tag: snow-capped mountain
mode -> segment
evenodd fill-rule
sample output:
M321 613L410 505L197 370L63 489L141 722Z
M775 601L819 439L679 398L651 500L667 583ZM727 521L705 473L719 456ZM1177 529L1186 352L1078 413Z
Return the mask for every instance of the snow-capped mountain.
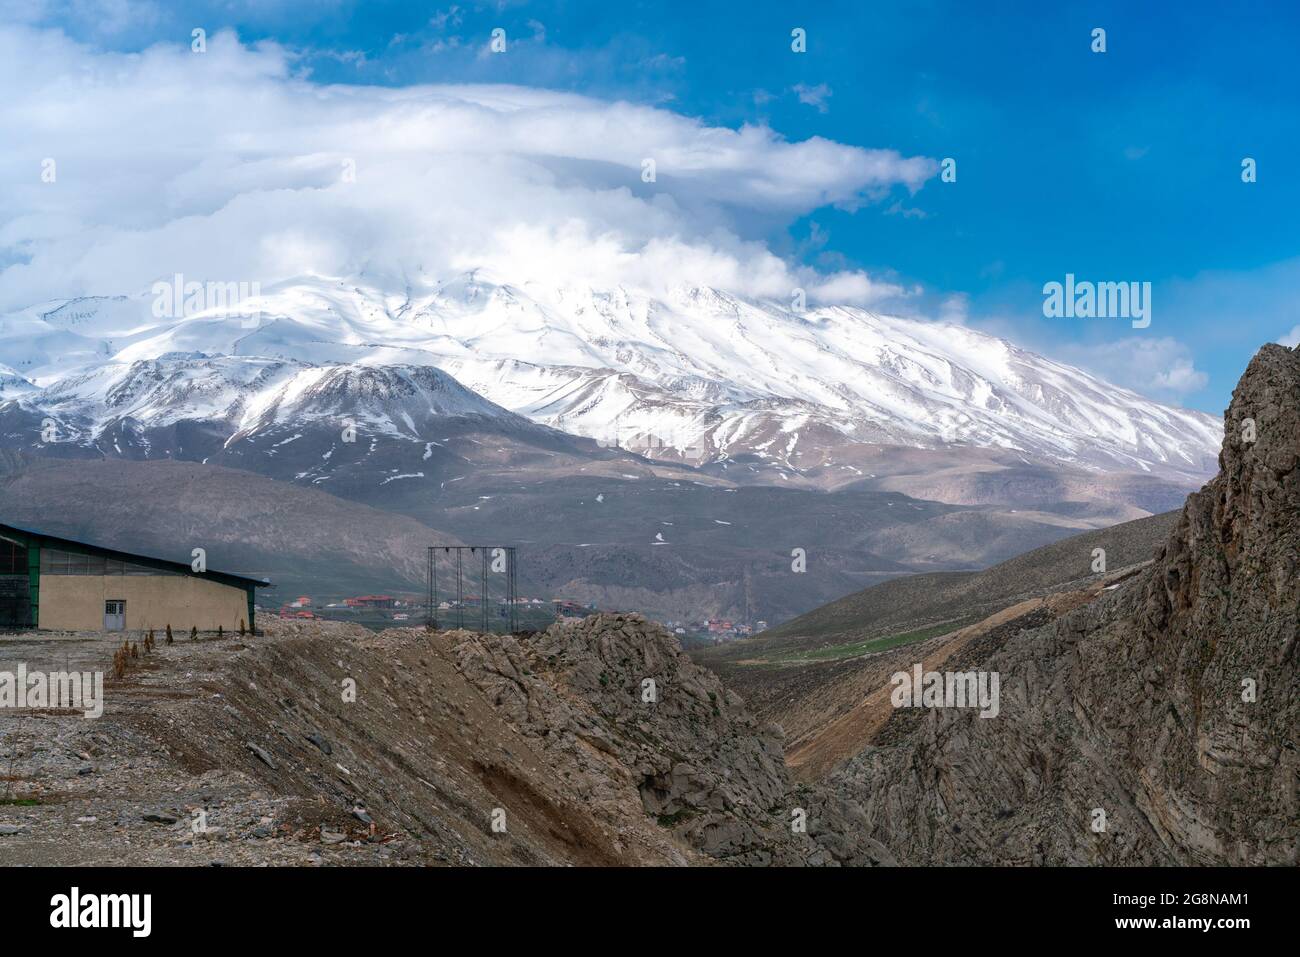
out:
M471 272L450 279L411 281L397 290L366 282L306 277L269 288L239 303L158 318L153 294L54 302L0 317L0 403L53 419L76 442L91 443L126 423L143 430L202 420L233 438L315 419L358 418L379 434L424 441L417 420L433 415L500 417L514 413L558 430L662 457L702 463L752 456L788 471L849 464L860 443L936 448L983 447L1091 470L1143 472L1189 485L1212 471L1222 427L1209 415L1164 406L1083 372L966 327L884 316L851 307L816 308L797 315L783 305L694 287L663 298L622 288L516 286Z
M129 363L107 362L83 372L66 375L40 392L39 406L80 434L97 437L109 424L127 420L152 429L188 421L225 422L233 428L232 438L281 426L301 425L325 419L331 424L351 421L370 433L419 438L416 420L434 416L462 417L471 416L510 419L517 417L459 384L451 376L431 366L314 365L280 358L169 353L154 359L137 359Z

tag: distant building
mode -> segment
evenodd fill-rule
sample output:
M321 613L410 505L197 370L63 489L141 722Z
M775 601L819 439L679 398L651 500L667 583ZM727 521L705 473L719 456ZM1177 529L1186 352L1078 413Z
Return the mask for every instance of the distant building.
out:
M312 599L307 596L300 596L288 605L292 608L304 608L312 606Z
M347 607L367 609L390 609L396 607L396 600L393 596L383 595L365 595L352 598L347 598L344 603Z
M124 552L36 531L0 524L0 626L76 631L161 629L165 628L238 631L241 622L254 628L254 589L270 585L268 580L210 570L197 572L188 564Z
M757 633L766 630L768 627L768 622L765 620L757 620L754 625L754 631Z

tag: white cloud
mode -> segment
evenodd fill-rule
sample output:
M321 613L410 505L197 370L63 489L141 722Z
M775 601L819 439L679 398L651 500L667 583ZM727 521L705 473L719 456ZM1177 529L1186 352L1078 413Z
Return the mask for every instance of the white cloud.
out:
M608 285L623 281L656 289L694 283L785 299L796 285L817 298L866 303L901 291L856 271L825 275L790 265L744 233L743 222L786 222L827 204L853 208L902 186L913 192L938 170L933 160L814 139L791 143L767 127L717 128L667 110L522 87L430 86L399 88L318 85L297 74L294 54L274 44L243 46L229 33L210 36L206 54L192 54L185 42L128 55L96 52L52 31L0 27L0 140L0 171L9 185L0 201L0 312L55 297L137 291L175 272L197 277L271 282L307 271L329 275L382 274L395 278L476 267L519 281L564 279ZM56 162L56 182L41 182L41 161ZM654 160L657 182L642 183L643 161ZM355 163L355 183L342 177L347 163Z
M963 325L967 323L969 316L969 296L964 293L957 293L945 297L940 306L939 317L942 321Z
M1278 343L1294 349L1300 342L1300 324L1291 329L1291 331L1278 339Z
M435 29L442 30L448 26L457 27L463 22L463 13L459 5L451 5L448 9L436 12L429 20L429 25Z
M1208 375L1195 367L1194 358L1188 346L1170 337L1156 338L1130 336L1105 343L1064 345L1056 351L1064 359L1087 369L1111 382L1154 397L1177 400L1208 385Z
M827 84L823 83L813 86L800 83L793 88L800 102L813 107L821 113L827 113L829 109L827 101L834 93Z
M102 36L117 36L142 27L154 25L160 20L162 12L156 0L0 0L0 23L35 24L61 19L75 22L91 33Z

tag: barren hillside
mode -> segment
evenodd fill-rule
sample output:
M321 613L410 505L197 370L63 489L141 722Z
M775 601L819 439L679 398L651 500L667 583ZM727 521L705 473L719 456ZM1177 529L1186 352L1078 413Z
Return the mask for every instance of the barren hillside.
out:
M527 637L396 629L376 635L354 626L270 621L265 636L184 638L137 658L122 679L107 682L105 715L96 721L54 710L19 712L5 719L0 765L6 768L7 805L0 807L0 864L257 864L865 864L890 862L887 853L863 834L862 811L820 789L792 787L784 768L779 733L756 722L739 698L682 654L674 638L636 617L595 616ZM116 639L109 636L26 636L0 640L0 668L105 669ZM793 828L797 808L806 813L806 831Z
M189 562L192 547L204 547L210 567L271 578L278 596L297 596L305 587L356 591L396 589L423 592L426 572L425 548L434 541L453 543L458 539L410 518L343 499L314 488L306 488L232 469L179 461L66 461L25 457L0 470L0 510L11 524L132 551Z
M981 625L990 617L1005 634L1004 609L1058 594L1094 594L1132 574L1139 565L1149 561L1178 518L1176 511L1082 534L1030 551L981 572L929 573L898 578L849 595L750 639L694 650L693 657L717 673L764 717L784 727L792 748L853 708L899 668L950 644L955 636L995 625ZM1105 550L1107 571L1093 572L1094 552L1098 547ZM1039 625L1052 610L1035 606L1032 620Z

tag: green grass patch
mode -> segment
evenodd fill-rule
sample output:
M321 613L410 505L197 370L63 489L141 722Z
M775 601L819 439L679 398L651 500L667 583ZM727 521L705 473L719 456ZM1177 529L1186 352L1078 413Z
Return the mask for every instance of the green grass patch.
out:
M0 806L19 806L23 807L38 806L42 803L38 799L32 798L0 798Z
M806 650L788 652L771 657L769 661L793 663L845 659L922 641L951 632L973 622L973 617L941 623L906 632L849 643Z

